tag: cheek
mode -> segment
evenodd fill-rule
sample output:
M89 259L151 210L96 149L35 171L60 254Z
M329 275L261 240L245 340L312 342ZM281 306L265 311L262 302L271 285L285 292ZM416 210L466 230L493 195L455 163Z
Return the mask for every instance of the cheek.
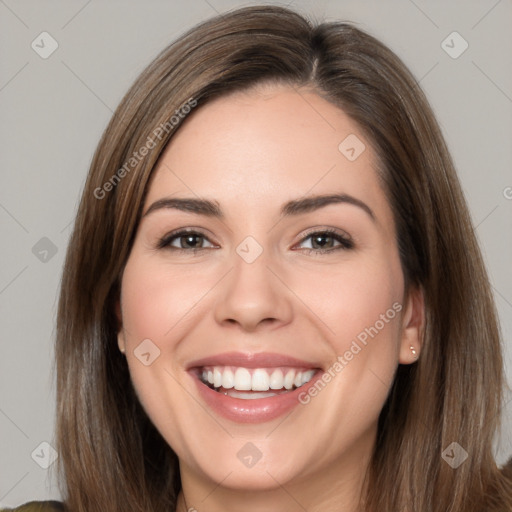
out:
M302 288L303 296L308 298L312 310L318 312L323 324L327 326L324 330L332 360L322 379L324 383L301 397L302 402L306 408L310 405L321 410L325 423L338 425L327 444L355 442L356 436L376 422L390 389L398 363L401 317L403 294L403 276L400 266L391 260L383 265L381 258L379 262L347 265L341 270L318 276L314 283L305 283Z
M124 340L126 347L126 354L132 380L140 401L156 423L158 418L162 416L162 399L169 400L167 410L185 410L187 406L186 397L176 380L170 376L181 376L183 370L179 347L182 341L186 340L187 333L193 330L198 318L206 314L211 305L205 298L205 293L214 286L216 276L208 272L166 266L153 258L147 257L135 248L127 263L123 275L121 290L121 303Z
M139 342L147 337L160 346L168 345L173 336L172 331L176 328L176 332L182 328L187 323L190 313L203 294L204 287L208 285L208 280L203 278L196 272L191 272L187 270L166 269L161 263L157 263L147 259L135 257L127 263L123 277L121 299L123 318L123 324L128 338L127 342L134 343Z
M196 271L195 276L195 289L193 281L194 277L184 272L171 271L134 251L127 263L123 275L121 291L123 330L126 347L126 356L132 382L139 400L149 417L171 446L182 446L186 436L175 418L174 411L186 411L190 409L190 401L180 382L183 372L176 354L176 350L188 325L190 313L201 294L201 290L197 288L201 281ZM146 359L143 354L150 354Z
M339 353L343 353L349 350L356 351L353 346L358 344L368 357L373 353L378 352L382 357L385 351L395 355L398 348L399 313L402 308L401 301L402 289L399 277L392 279L392 274L383 272L381 267L378 272L359 275L355 273L342 280L337 289L338 301L332 301L332 308L330 312L336 331L339 335L335 336L335 344Z
M314 282L303 278L299 293L318 317L317 324L323 323L326 343L331 356L331 363L325 377L329 392L320 399L332 410L346 410L350 403L352 408L368 418L378 415L391 385L397 367L400 346L401 318L404 282L401 267L397 259L376 258L375 261L354 260L335 271L331 269L323 273L317 273Z
M338 355L350 349L352 342L358 340L362 346L370 346L370 340L377 339L382 341L373 345L374 350L388 349L395 353L398 346L397 342L400 329L400 313L402 306L404 281L400 265L392 259L380 259L373 261L354 260L336 267L331 267L315 274L314 280L308 277L306 271L297 283L298 293L316 314L325 327L324 331L332 347Z

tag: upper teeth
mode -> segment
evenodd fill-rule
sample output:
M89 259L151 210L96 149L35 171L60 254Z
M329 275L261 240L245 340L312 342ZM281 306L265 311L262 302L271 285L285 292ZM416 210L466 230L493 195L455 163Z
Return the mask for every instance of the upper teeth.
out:
M310 381L316 370L304 370L289 368L267 368L249 369L241 367L227 367L216 366L202 368L202 379L205 383L209 383L218 388L222 387L228 389L233 388L240 391L266 391L270 389L277 390L284 388L288 390L294 387L299 387Z

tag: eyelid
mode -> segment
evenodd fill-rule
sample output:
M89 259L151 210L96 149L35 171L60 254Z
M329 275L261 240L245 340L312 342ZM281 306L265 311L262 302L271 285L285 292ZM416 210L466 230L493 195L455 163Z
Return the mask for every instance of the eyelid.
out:
M196 234L201 236L210 243L214 246L218 246L218 244L211 240L209 235L201 228L191 227L181 227L183 228L178 228L168 233L167 233L158 240L156 246L157 249L166 249L171 248L171 250L193 252L209 249L213 249L211 247L195 248L184 248L171 246L170 244L173 239L179 238L188 234Z
M337 228L327 227L323 227L319 227L311 228L300 234L300 238L298 242L294 244L294 246L298 245L303 242L309 238L313 235L318 234L328 234L336 239L341 239L340 244L343 245L350 245L352 249L355 245L353 238L346 232L342 230ZM312 249L308 249L318 252L320 250Z
M317 227L310 228L300 233L300 239L302 239L312 235L312 234L323 233L335 234L348 240L353 241L353 240L349 233L341 229L328 226L315 226Z

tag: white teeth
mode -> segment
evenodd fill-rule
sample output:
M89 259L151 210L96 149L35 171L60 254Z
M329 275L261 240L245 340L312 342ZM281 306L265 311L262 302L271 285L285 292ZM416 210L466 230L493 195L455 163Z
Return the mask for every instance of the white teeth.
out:
M250 372L244 368L237 368L234 377L234 388L241 391L246 390L252 390L252 380Z
M314 370L309 370L302 373L302 380L301 385L302 385L310 381L313 376L315 372Z
M217 366L213 367L205 367L200 374L204 382L209 384L215 388L223 388L227 390L240 391L255 391L259 392L254 396L262 398L275 395L277 393L264 393L270 390L291 390L299 387L309 382L316 372L316 370L304 370L289 368L265 368L249 369L241 367L232 367Z
M284 387L287 389L292 389L294 383L295 375L295 371L293 370L289 370L286 375L284 379Z
M222 373L221 372L218 368L214 368L213 375L213 383L214 387L220 387L222 383L223 377Z
M257 399L270 397L276 395L276 393L268 392L253 393L251 392L241 392L233 390L229 390L229 391L225 393L230 396L235 398L248 399Z
M265 370L261 369L256 369L252 376L252 391L267 391L269 388L269 383L270 379L268 374Z
M270 377L270 383L269 385L270 389L282 389L284 386L284 379L283 372L279 369L275 369L272 373Z
M230 389L234 387L234 376L233 372L229 369L225 369L223 373L222 382L222 387L228 389Z

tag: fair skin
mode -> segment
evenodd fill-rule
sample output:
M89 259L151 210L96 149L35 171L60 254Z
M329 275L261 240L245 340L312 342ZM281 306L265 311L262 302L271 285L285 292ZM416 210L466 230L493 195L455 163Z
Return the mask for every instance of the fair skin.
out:
M135 241L122 277L120 312L122 326L118 338L119 348L125 353L137 395L152 421L179 458L182 486L177 509L214 512L357 511L366 470L375 441L378 419L399 364L413 364L420 352L423 306L421 293L413 291L405 296L403 271L400 264L391 209L377 178L375 154L356 124L340 110L310 90L273 85L215 99L189 116L167 147L153 174ZM366 329L377 325L377 331L335 375L319 393L276 418L244 422L226 417L205 401L188 369L192 361L228 352L281 354L313 363L322 377ZM222 218L168 207L148 209L163 198L190 198L211 200L222 210ZM358 200L358 204L342 201L294 214L281 215L281 206L292 200L342 193ZM366 149L352 162L337 147L352 133L365 143ZM159 348L161 354L149 365L142 364L133 351L146 338ZM248 264L235 249L250 235L263 250L255 260ZM203 235L192 239L193 252L186 236L174 238L167 247L158 248L159 240L183 227ZM250 441L261 457L251 468L242 463L237 454ZM324 229L330 229L353 241L352 248L346 248ZM394 303L401 311L391 315Z

